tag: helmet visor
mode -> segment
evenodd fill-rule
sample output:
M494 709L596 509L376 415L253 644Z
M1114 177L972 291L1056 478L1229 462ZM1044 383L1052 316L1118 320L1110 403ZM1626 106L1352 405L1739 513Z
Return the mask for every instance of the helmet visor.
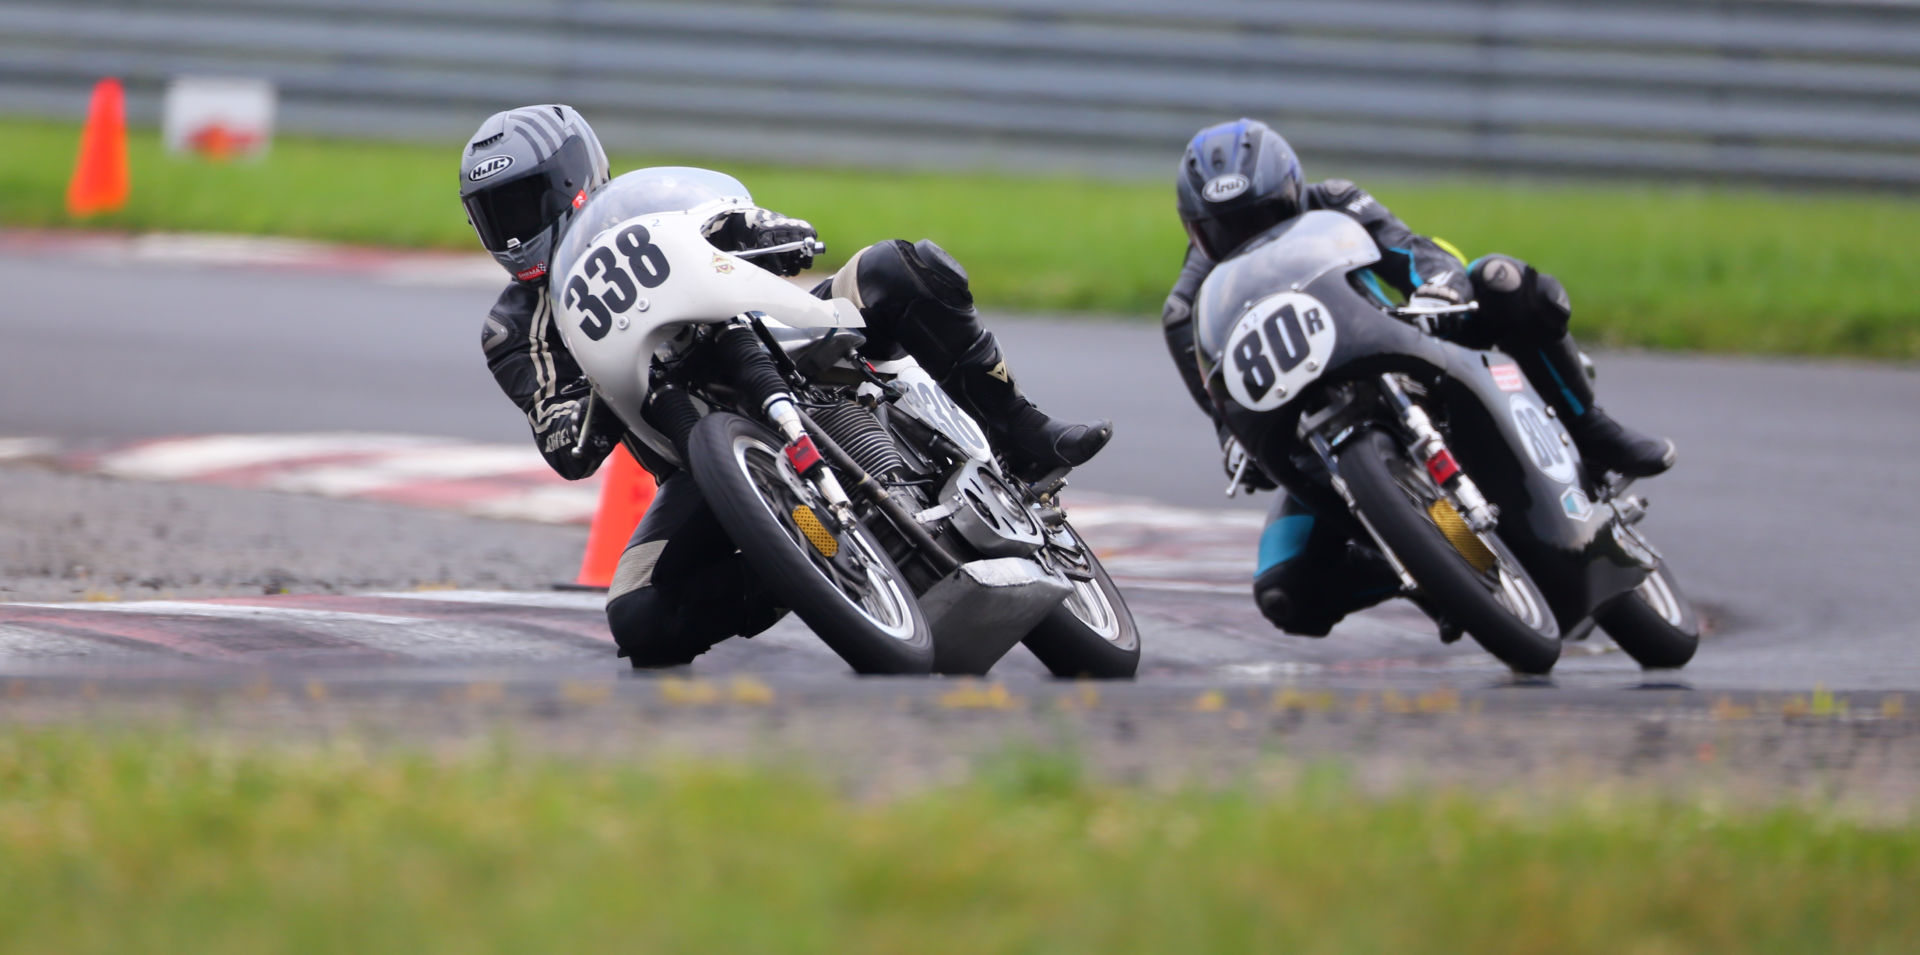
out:
M491 252L500 252L531 240L571 209L587 185L586 177L591 167L586 144L577 136L569 139L554 153L528 173L463 197L465 208L483 246Z
M1219 262L1249 240L1299 213L1297 193L1290 189L1283 196L1264 198L1244 207L1216 212L1185 221L1190 238L1209 259Z

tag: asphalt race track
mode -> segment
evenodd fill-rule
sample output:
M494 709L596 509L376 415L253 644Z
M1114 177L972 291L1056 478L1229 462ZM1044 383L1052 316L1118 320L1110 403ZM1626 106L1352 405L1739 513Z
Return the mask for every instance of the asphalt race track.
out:
M1602 354L1600 397L1618 417L1675 436L1682 460L1674 473L1640 487L1653 503L1647 527L1714 626L1692 666L1648 680L1624 655L1570 647L1551 683L1567 693L1612 695L1649 685L1731 692L1920 691L1920 592L1911 575L1920 565L1920 500L1910 476L1920 467L1920 369L1880 365ZM129 253L123 245L16 237L0 243L0 280L10 292L0 323L7 372L0 380L0 437L43 436L71 446L200 433L355 431L444 436L486 442L524 442L524 426L490 381L479 353L479 321L495 294L468 269L205 265ZM1184 527L1211 520L1250 541L1271 495L1228 501L1212 437L1177 381L1153 323L995 318L1020 382L1053 413L1115 418L1115 443L1073 483L1109 499L1150 501L1173 518L1126 525L1178 539ZM1503 670L1473 646L1441 647L1424 620L1403 603L1356 617L1323 642L1287 637L1265 627L1242 590L1253 559L1250 544L1239 576L1216 569L1207 586L1137 588L1129 594L1147 642L1141 689L1244 682L1481 690L1508 682ZM542 595L288 597L271 612L172 607L168 619L194 621L177 639L246 642L303 613L308 624L362 617L415 620L393 606L438 607L431 626L395 624L420 652L408 667L350 654L321 664L406 681L477 672L614 674L592 597ZM790 622L754 643L735 641L701 661L698 672L816 683L844 671L802 628ZM0 674L44 671L13 652L32 623L84 611L0 607ZM174 678L221 670L200 660L214 652L75 665ZM1002 666L1016 680L1042 672L1022 653ZM131 602L89 617L136 618L144 610ZM484 657L460 652L469 640L494 641ZM1192 510L1230 512L1203 521Z

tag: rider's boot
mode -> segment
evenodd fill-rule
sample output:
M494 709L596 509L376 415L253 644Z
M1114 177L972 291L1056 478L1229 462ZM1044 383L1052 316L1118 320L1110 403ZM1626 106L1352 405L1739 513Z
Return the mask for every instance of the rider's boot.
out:
M1537 389L1556 406L1586 461L1630 477L1651 477L1672 468L1678 455L1672 440L1638 432L1618 422L1595 404L1593 389L1585 373L1579 352L1571 335L1564 335L1557 341L1534 350L1516 349L1518 360Z
M974 305L966 273L956 260L929 240L887 242L864 249L834 281L832 294L850 294L880 332L890 333L954 399L976 415L1021 477L1030 480L1089 461L1111 439L1112 423L1106 420L1081 423L1058 420L1039 410L1016 386L994 336L984 329ZM852 273L858 287L847 287L844 277Z
M978 328L977 317L972 322L979 335L940 380L944 389L959 402L976 412L1020 477L1031 480L1057 470L1084 465L1108 443L1112 434L1112 422L1103 419L1090 422L1070 422L1049 416L1036 407L1015 384L993 335Z

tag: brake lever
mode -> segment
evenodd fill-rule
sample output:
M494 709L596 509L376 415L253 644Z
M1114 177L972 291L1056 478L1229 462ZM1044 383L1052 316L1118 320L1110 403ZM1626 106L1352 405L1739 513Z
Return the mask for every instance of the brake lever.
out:
M1396 318L1407 319L1431 316L1439 316L1474 313L1478 311L1480 305L1476 300L1464 304L1424 307L1416 307L1408 305L1397 306L1389 309L1389 314Z
M585 447L591 432L591 426L594 413L597 407L597 392L590 392L586 409L583 415L579 436L571 450L571 456L578 459L584 455Z
M824 242L817 239L802 239L767 247L733 252L736 257L747 259L804 249L812 255L817 256L824 254L827 248Z
M1243 486L1242 482L1249 462L1249 456L1243 454L1240 459L1230 479L1230 484L1224 493L1230 499L1235 498Z

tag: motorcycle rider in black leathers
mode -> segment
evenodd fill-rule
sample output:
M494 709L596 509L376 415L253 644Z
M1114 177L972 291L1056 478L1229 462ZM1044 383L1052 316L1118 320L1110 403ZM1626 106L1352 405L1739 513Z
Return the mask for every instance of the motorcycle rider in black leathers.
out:
M586 477L622 441L659 482L656 494L616 568L607 605L608 622L620 652L637 668L681 665L732 635L752 636L772 625L784 612L760 586L688 476L654 454L611 413L586 414L591 387L559 334L545 284L548 262L573 214L610 177L606 155L592 129L572 107L548 104L506 110L487 119L462 149L461 198L481 242L513 277L485 319L482 344L496 382L528 418L537 445L553 469L571 481ZM1033 477L1085 463L1109 441L1110 422L1068 423L1044 415L1016 387L994 337L981 326L962 266L932 241L891 240L863 248L813 294L852 300L866 321L864 354L875 360L912 356L988 429L1019 475ZM809 223L760 209L729 217L708 238L728 252L801 244L816 237ZM812 263L812 252L805 247L759 256L752 261L782 276L794 276Z
M1307 186L1297 157L1282 137L1260 122L1243 119L1206 128L1194 137L1181 160L1177 185L1178 207L1190 241L1182 271L1163 309L1164 334L1174 361L1195 401L1213 418L1232 475L1244 454L1207 394L1196 359L1192 309L1199 288L1213 267L1249 240L1307 210L1331 210L1347 215L1367 229L1383 256L1362 278L1385 301L1381 282L1407 297L1408 304L1428 307L1479 302L1477 313L1431 319L1427 331L1470 348L1498 347L1513 356L1536 389L1553 403L1587 461L1632 477L1652 476L1672 467L1676 453L1671 441L1642 435L1619 424L1598 407L1580 353L1567 329L1571 313L1567 292L1556 279L1513 257L1492 254L1467 263L1437 241L1414 233L1371 196L1350 181L1336 178ZM1348 514L1317 514L1295 495L1281 493L1260 539L1254 594L1261 611L1277 627L1295 634L1324 636L1343 616L1393 595L1400 589L1399 579ZM1242 473L1243 485L1262 490L1277 486L1250 463Z

